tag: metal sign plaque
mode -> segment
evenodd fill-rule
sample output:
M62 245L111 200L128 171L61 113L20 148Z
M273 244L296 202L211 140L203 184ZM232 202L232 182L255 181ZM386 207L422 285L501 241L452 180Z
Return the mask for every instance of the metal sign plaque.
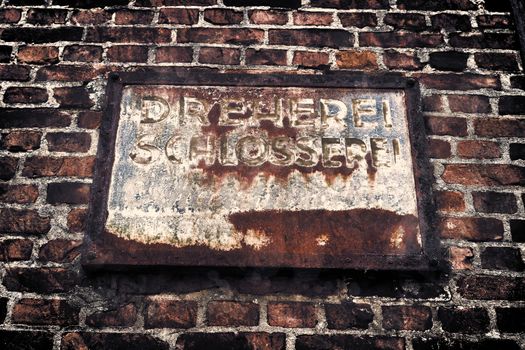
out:
M101 140L101 151L90 217L91 227L85 262L89 264L142 265L195 265L281 267L426 268L429 264L432 238L428 234L428 221L423 208L428 199L419 177L424 165L415 153L416 134L423 132L414 128L412 101L417 94L417 84L395 76L387 87L369 78L364 82L356 76L339 77L340 83L330 77L292 76L262 76L174 71L171 78L161 75L136 84L137 74L127 73L114 77L106 138Z

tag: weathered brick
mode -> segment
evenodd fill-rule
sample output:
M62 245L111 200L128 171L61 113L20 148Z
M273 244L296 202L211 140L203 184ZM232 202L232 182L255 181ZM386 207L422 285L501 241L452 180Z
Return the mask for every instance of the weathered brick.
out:
M336 57L338 67L342 69L374 70L378 69L377 58L376 54L371 51L365 51L348 50L337 52Z
M487 350L498 349L519 350L520 348L518 344L513 340L501 339L479 339L474 341L453 339L448 338L444 339L443 337L439 338L431 338L425 337L425 338L413 340L413 350L455 350L459 349L466 350Z
M339 13L338 16L341 22L344 27L355 27L359 28L372 27L376 27L378 23L376 14L369 12L361 12L357 13Z
M452 270L469 270L473 268L473 263L474 253L472 248L464 247L453 247L455 246L449 248L449 259Z
M368 336L342 335L301 335L297 337L296 344L296 350L318 350L341 349L357 349L370 350L374 349L379 350L401 350L405 349L405 342L403 338L379 336L372 337Z
M391 69L414 70L418 70L422 69L424 65L415 53L398 52L393 50L389 50L384 53L383 57L383 61L386 66Z
M511 193L485 192L472 192L474 208L479 212L486 213L515 213L517 210L517 204L515 195Z
M132 303L127 303L129 304L119 306L115 309L111 309L106 311L97 312L86 317L86 324L93 327L130 327L134 325L137 319L137 310L136 306Z
M34 203L39 196L38 187L35 185L14 185L0 184L0 202L6 203L27 204Z
M35 210L11 209L3 208L5 209L0 209L0 217L3 217L0 221L0 232L6 233L37 234L46 234L50 229L50 218L42 216Z
M298 66L301 68L312 68L323 69L328 68L329 64L329 56L327 53L323 52L298 51L297 51L295 51L293 59L293 64Z
M77 124L79 128L92 129L98 129L100 125L102 117L102 113L97 111L82 111L78 113L78 115Z
M512 12L512 10L511 3L509 2L500 1L496 0L485 0L484 3L484 7L487 11L494 12Z
M128 5L129 0L107 0L102 3L96 0L54 0L54 5L66 6L70 7L83 8L90 8L110 6L117 6Z
M503 307L496 308L496 313L497 325L500 332L507 333L521 333L525 332L525 308L521 307L509 307L503 308Z
M210 23L218 25L235 24L240 24L243 18L243 14L241 11L237 11L229 9L221 9L215 8L217 9L208 9L204 10L204 20Z
M417 330L421 331L430 329L433 326L431 309L427 306L421 306L417 305L407 306L402 305L398 306L382 306L383 324L383 328L389 330L393 329L396 330Z
M94 45L71 45L65 47L63 53L63 58L65 61L82 62L87 62L91 63L100 62L102 59L102 47Z
M22 170L22 175L31 178L51 176L66 176L89 177L93 175L94 157L70 157L56 158L41 156L39 157L32 157L27 159Z
M512 72L520 70L519 69L517 58L515 54L511 53L476 53L474 56L477 66L482 69L508 71Z
M482 268L486 269L497 270L524 271L525 267L522 257L521 252L519 248L501 247L486 247L481 254L481 258Z
M443 329L448 332L473 334L474 333L484 333L488 331L490 322L487 310L480 308L462 308L440 307L438 310L438 317L441 322Z
M18 163L18 161L16 158L8 157L0 157L0 180L2 180L6 181L11 179L15 176Z
M287 54L285 50L261 49L247 49L245 54L246 64L259 65L280 65L285 66L287 63Z
M367 329L374 318L374 314L370 305L366 304L359 304L347 302L348 303L336 304L325 304L325 311L328 328L333 329L348 329L350 328Z
M40 248L39 255L39 259L43 262L48 262L67 263L71 262L77 258L80 254L80 247L82 243L81 241L70 240L64 239L56 239L48 242Z
M259 322L259 305L249 302L221 301L213 301L208 304L206 317L207 319L207 324L211 326L257 326Z
M509 146L509 151L510 159L513 160L525 160L525 143L511 143Z
M465 118L447 117L427 116L425 119L426 129L429 134L433 135L437 135L444 136L442 135L457 136L466 136L468 131L467 130L467 121Z
M73 333L64 333L61 340L61 350L95 349L100 350L113 350L117 349L136 350L142 350L146 349L151 350L169 350L169 344L150 335L145 334L127 333L111 333L107 332L101 333L77 332Z
M142 10L131 10L125 9L116 11L115 16L115 24L120 25L148 24L152 23L154 13L152 11Z
M353 38L350 33L343 30L317 29L297 29L293 30L287 29L270 29L268 33L269 43L273 45L307 46L312 47L330 47L334 48L345 47L351 47L353 44Z
M11 261L18 261L29 260L31 257L33 245L33 241L26 239L10 239L8 240L0 241L0 261L10 262Z
M182 301L162 299L153 299L148 302L145 314L144 325L145 328L190 328L195 326L197 314L197 306L196 302L190 301Z
M491 111L490 102L488 96L472 95L448 95L448 99L450 108L452 112L475 113L490 113Z
M10 291L44 293L54 293L67 292L79 284L79 277L77 273L71 270L62 268L46 268L42 267L28 268L9 268L6 272L3 283L9 292Z
M423 111L430 112L442 112L444 109L443 100L442 96L438 95L432 95L430 96L424 96L422 101L422 105Z
M8 299L6 298L0 298L0 323L1 325L4 321L6 317L7 313L7 305ZM0 332L0 336L2 335Z
M436 47L442 44L444 40L442 34L421 34L409 32L367 32L365 33L359 33L359 38L360 46L367 47L367 46L376 47L412 48L421 47Z
M309 303L289 302L270 302L268 305L268 324L272 326L277 326L291 328L311 328L315 327L317 323L317 319L314 305Z
M446 10L476 10L477 8L476 4L468 0L398 0L398 6L400 9L407 10L439 11Z
M79 87L62 87L54 88L53 91L55 100L59 103L61 108L88 108L93 107L94 103L91 99L89 93L84 86Z
M90 184L82 183L77 183L68 182L64 183L52 183L48 184L47 191L47 202L51 204L87 204L89 201L90 188Z
M67 10L59 9L43 9L39 8L37 9L30 9L27 14L26 22L33 24L45 25L60 24L65 24L67 15Z
M500 158L501 154L500 145L497 143L489 141L467 140L463 141L459 141L457 144L457 148L456 150L459 157L466 158L490 159L493 158Z
M513 21L510 15L481 15L476 17L477 22L479 28L486 29L494 29L507 28L511 27Z
M248 16L251 22L255 24L271 24L280 25L288 23L288 17L286 12L277 11L271 10L254 10L249 12Z
M0 65L0 80L5 81L28 81L30 78L30 69L28 66L18 65Z
M35 150L40 148L40 144L42 133L34 131L13 131L6 134L1 134L0 145L0 149L4 149L13 152L25 152Z
M85 228L86 221L87 217L87 211L84 209L74 209L69 212L69 213L67 217L67 223L68 227L71 232L80 232L84 230Z
M179 24L183 24L190 25L198 23L199 11L196 9L172 8L162 8L159 12L159 23Z
M512 237L513 242L525 242L525 220L521 220L515 219L517 220L510 220L510 229ZM525 202L525 198L522 194L522 201Z
M128 27L106 27L98 26L87 29L86 42L103 42L144 43L148 44L155 43L167 43L171 41L171 30L167 28Z
M389 1L387 0L311 0L310 3L312 7L332 8L341 9L386 9L390 8Z
M18 104L16 103L31 104L45 103L48 99L48 94L46 88L28 87L8 87L5 92L3 100L5 103Z
M454 71L459 72L464 71L467 67L467 62L469 55L468 53L459 52L451 51L446 51L444 52L436 52L430 53L429 58L429 63L431 67L439 70L448 71Z
M240 64L240 50L232 48L208 47L202 47L199 52L199 62L203 63L216 64L232 65L236 65Z
M62 326L78 324L79 318L79 309L69 305L66 300L58 299L33 299L25 298L20 300L13 306L12 317L12 322L16 324L41 325L58 325Z
M0 45L0 63L8 63L11 61L11 57L13 50L14 49L10 46L6 45Z
M87 10L77 9L73 11L71 18L71 22L74 24L83 25L99 25L107 23L111 20L111 13L102 9L93 9Z
M525 137L525 119L502 119L491 118L487 119L478 119L474 121L474 126L476 135L480 136L493 137Z
M215 28L200 28L194 27L192 28L180 28L178 31L178 42L184 43L188 43L192 42L201 43L228 44L248 45L262 43L264 38L264 33L261 29L241 28L223 28L219 29Z
M525 167L506 164L446 164L444 173L442 175L442 179L447 183L467 185L475 185L496 186L501 185L505 186L512 185L521 185L525 184Z
M88 133L78 132L67 133L59 132L54 133L47 133L46 138L48 145L48 150L54 152L85 152L89 150L91 143L91 137Z
M12 109L8 108L6 109L0 109L0 128L31 128L35 127L39 128L52 127L65 127L70 125L71 119L69 115L61 110L49 108L30 109L24 108L20 108Z
M501 82L497 76L487 75L482 75L470 73L456 74L422 74L418 73L413 76L419 79L420 83L428 88L443 90L450 90L453 86L453 90L475 90L484 88L501 90Z
M0 9L0 23L11 24L17 23L20 21L21 17L21 12L23 12L19 9L9 8L3 8L5 9Z
M293 13L293 22L295 25L308 26L306 25L325 26L329 26L332 22L332 13L322 12L298 11Z
M107 51L107 57L109 61L114 62L136 62L143 63L147 62L148 58L148 46L128 45L119 45L110 47Z
M515 34L501 33L489 33L477 34L452 33L449 37L449 42L452 47L465 48L490 49L515 49L518 47L518 43Z
M426 23L425 16L421 14L407 13L387 13L384 18L384 23L388 25L392 26L397 29L403 29L413 31L422 31L426 29Z
M525 278L519 277L510 277L495 275L488 276L480 275L473 275L469 276L464 276L458 279L457 283L458 291L464 298L470 299L487 300L525 300Z
M94 79L99 73L99 72L90 65L57 65L55 66L48 66L40 68L37 72L35 80L39 81L90 81Z
M461 212L465 210L465 204L464 197L463 193L459 192L449 191L434 191L435 196L436 204L439 210L449 212Z
M158 47L156 51L156 63L171 63L184 62L188 63L193 61L193 49L190 47Z
M49 332L14 330L0 330L0 344L3 348L8 350L15 349L24 349L53 350L53 333Z
M249 333L245 332L235 333L232 332L228 333L189 333L180 335L177 339L176 348L183 350L193 350L208 349L212 343L214 349L243 350L259 349L270 350L284 350L286 347L286 337L284 333L269 333L257 332Z
M525 96L501 96L499 102L499 110L500 114L505 115L509 115L513 114L520 115L525 114Z
M7 28L3 29L0 38L7 42L45 43L48 43L62 41L81 41L84 28L68 26L69 27L45 28L35 28L27 27L22 29L17 27Z
M450 143L448 141L439 139L430 139L428 142L429 146L428 151L430 157L432 158L441 159L445 159L450 158L452 154L451 147Z
M504 230L502 222L496 219L488 218L442 218L439 228L440 236L446 239L464 239L472 241L487 241L502 240Z
M471 30L470 16L464 15L460 15L445 13L431 16L432 28L437 31L445 30L448 31L467 32Z
M17 56L19 62L23 63L36 64L50 64L57 63L59 59L59 52L58 47L52 46L23 46L19 48Z

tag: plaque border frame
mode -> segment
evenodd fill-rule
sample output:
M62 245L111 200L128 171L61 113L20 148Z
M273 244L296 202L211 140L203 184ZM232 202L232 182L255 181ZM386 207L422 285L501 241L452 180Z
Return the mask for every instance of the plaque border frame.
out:
M134 267L148 268L173 267L234 267L343 269L366 270L400 270L419 271L445 269L445 264L440 253L440 245L437 229L437 210L433 201L432 186L434 179L427 150L427 141L421 109L420 88L417 80L394 73L370 74L342 71L329 71L322 74L298 74L293 71L263 74L246 71L231 71L225 72L204 68L170 68L141 68L130 71L110 73L106 90L106 103L100 128L98 148L81 259L82 266L89 269L125 270ZM131 85L231 86L264 87L345 88L404 91L415 184L419 220L423 244L422 254L410 255L395 255L378 254L371 255L353 254L340 259L329 259L321 265L307 261L297 265L264 263L250 263L249 258L239 261L239 256L234 254L229 258L220 251L214 256L193 256L189 254L176 254L177 247L161 244L147 245L132 241L106 239L103 234L107 213L107 205L123 89Z

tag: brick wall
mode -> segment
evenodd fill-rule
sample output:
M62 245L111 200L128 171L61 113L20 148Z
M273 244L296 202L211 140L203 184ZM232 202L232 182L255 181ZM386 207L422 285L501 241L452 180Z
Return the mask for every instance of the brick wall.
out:
M508 0L309 0L296 9L297 1L274 1L290 8L230 7L243 1L213 0L86 0L2 0L0 7L0 343L0 349L299 349L525 349L525 286L523 254L525 247L525 118L525 78ZM436 229L452 269L445 273L418 273L233 269L184 269L128 273L85 273L79 263L79 251L82 241L107 76L112 70L131 70L139 66L201 66L223 69L263 71L301 71L321 74L324 70L396 71L418 79L422 85L422 101L435 177L434 190L442 223Z

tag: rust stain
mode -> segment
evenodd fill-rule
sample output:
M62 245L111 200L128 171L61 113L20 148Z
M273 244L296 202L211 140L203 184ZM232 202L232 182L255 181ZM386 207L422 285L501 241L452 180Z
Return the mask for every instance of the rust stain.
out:
M418 251L422 248L417 239L419 232L419 226L417 217L410 215L400 215L390 211L379 209L354 209L341 211L317 210L291 211L254 211L230 214L229 219L237 231L245 235L253 231L263 234L271 240L271 244L267 244L260 250L267 250L278 253L292 253L301 255L321 254L326 251L331 254L342 255L350 253L373 253L382 252L388 254L394 254Z

